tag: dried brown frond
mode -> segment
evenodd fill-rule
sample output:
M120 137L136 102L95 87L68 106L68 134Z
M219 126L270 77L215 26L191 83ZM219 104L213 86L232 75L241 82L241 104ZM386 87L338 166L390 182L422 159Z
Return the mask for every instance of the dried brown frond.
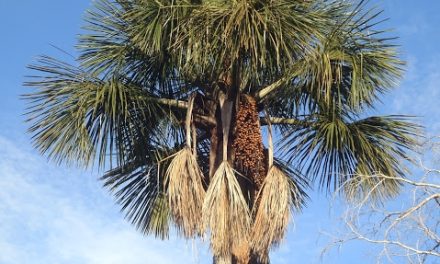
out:
M215 257L215 259L214 264L231 264L232 257L230 256L220 256L222 257L218 256L220 257Z
M227 257L232 255L232 249L244 241L247 241L250 228L250 219L248 205L244 197L233 169L227 161L223 161L215 173L208 188L203 206L203 220L205 227L210 229L211 237L211 247L215 255L221 257Z
M197 162L196 158L189 147L187 146L174 155L166 172L166 177L168 180L168 195L171 213L176 224L184 237L189 238L202 234L203 230L202 225L202 208L205 195L205 191L203 187L203 174Z
M251 252L249 241L241 241L241 243L237 245L232 249L233 257L233 263L238 264L248 264L250 260L250 250Z
M297 188L294 182L281 170L275 166L272 166L268 173L258 196L259 202L252 230L252 247L254 252L263 258L272 246L277 246L284 238L289 222L291 208L296 207L295 201L296 199L291 195L297 193ZM263 262L267 260L262 259Z

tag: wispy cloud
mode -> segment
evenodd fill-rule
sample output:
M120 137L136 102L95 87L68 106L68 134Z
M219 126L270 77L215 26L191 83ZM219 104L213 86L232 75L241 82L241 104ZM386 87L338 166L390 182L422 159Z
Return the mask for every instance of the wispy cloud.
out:
M79 264L126 264L212 263L212 258L206 246L198 243L193 247L192 243L173 238L166 242L143 236L124 220L110 197L93 177L86 172L52 166L37 154L22 147L27 145L0 136L0 263L5 264L50 264L54 263ZM311 212L320 211L329 205L324 201L311 204L304 213L295 217L295 228L292 224L285 242L280 248L272 252L271 257L273 263L314 263L319 263L319 254L323 244L318 242L319 232L326 223L326 217L319 219Z
M429 60L421 61L413 58L408 61L408 73L402 83L401 87L387 96L383 101L385 104L384 112L388 113L392 113L414 115L419 117L422 124L427 127L427 132L431 134L440 134L440 106L439 102L440 98L440 53L438 54L433 54Z
M20 148L10 140L0 136L0 264L45 263L117 264L122 263L138 264L153 263L211 263L210 259L206 257L206 248L202 248L198 259L189 243L175 239L168 241L161 241L140 235L116 213L117 209L101 190L93 177L70 170L65 170L47 165L45 161L34 154Z

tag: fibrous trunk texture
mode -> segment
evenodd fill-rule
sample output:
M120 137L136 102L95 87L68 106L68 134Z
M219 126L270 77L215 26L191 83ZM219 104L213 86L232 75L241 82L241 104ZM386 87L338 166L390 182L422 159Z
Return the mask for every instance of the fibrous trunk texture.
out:
M244 262L239 260L234 256L231 257L233 258L226 258L213 257L213 264L259 264L270 264L268 252L265 256L266 261L262 261L261 259L261 255L259 256L251 254L250 255L248 261Z
M210 146L209 167L209 181L213 176L220 163L221 159L221 155L222 147L219 145L223 142L222 141L218 139L221 138L221 133L219 130L218 124L211 129ZM218 123L220 123L219 120Z

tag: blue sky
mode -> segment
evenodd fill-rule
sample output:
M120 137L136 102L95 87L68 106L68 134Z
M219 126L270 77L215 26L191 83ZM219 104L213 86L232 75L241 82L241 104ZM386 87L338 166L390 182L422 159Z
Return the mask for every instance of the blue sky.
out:
M84 171L54 165L32 149L23 116L25 105L18 97L30 88L23 88L22 83L30 72L24 67L33 61L37 55L44 54L63 56L52 44L74 54L74 45L81 26L85 9L92 5L90 0L62 1L56 0L23 1L0 0L0 85L4 95L0 107L0 264L55 263L89 264L126 263L132 264L149 263L211 263L207 247L199 243L182 241L174 238L168 241L161 241L140 235L125 221L108 193L102 189L97 179L101 172L94 170ZM400 37L402 56L408 63L406 75L397 89L383 98L383 105L378 105L377 113L408 114L420 116L420 120L430 134L440 135L440 91L438 87L440 80L440 51L438 47L440 40L440 1L430 0L415 1L410 0L371 1L386 10L384 16L390 18L383 26L395 29L395 35ZM341 208L335 207L330 211L330 202L324 195L314 194L313 199L303 213L295 217L295 223L282 247L272 254L272 263L373 263L377 248L358 243L350 244L337 251L333 251L320 260L320 252L329 240L322 232L331 232L339 226L338 214Z

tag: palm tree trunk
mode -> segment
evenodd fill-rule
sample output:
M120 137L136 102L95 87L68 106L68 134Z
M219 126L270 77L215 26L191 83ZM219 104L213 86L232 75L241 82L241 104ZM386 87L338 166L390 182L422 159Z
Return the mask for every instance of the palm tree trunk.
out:
M263 261L255 255L251 255L249 259L246 261L245 262L238 260L236 256L232 255L231 258L226 258L228 259L222 258L218 258L214 256L213 259L213 264L270 264L269 257L269 256L267 253L265 257L264 255L264 259L266 259L266 261Z
M259 190L266 175L266 159L264 153L264 149L258 112L256 101L251 97L246 95L238 96L233 115L233 130L231 131L232 137L232 144L228 147L231 151L231 158L234 164L235 169L244 177L238 177L243 193L248 200L249 207L252 208L256 202L256 197ZM230 259L219 259L213 263L249 264L268 264L268 261L264 262L257 256L253 254L249 244L242 244L233 249L232 255ZM269 259L267 255L264 259Z
M251 254L251 257L248 263L245 264L270 264L269 257L268 253L267 253L262 257L264 258L260 258L256 255L255 254ZM265 260L263 261L262 259L263 259Z
M226 137L229 138L227 148L227 152L228 160L234 165L234 169L244 176L238 178L242 191L248 202L250 211L255 203L257 194L263 182L267 172L259 115L256 100L250 96L241 94L239 90L240 82L238 78L239 66L235 64L231 72L226 72L223 82L226 94L226 100L234 104L229 114L231 129L229 133ZM269 262L261 262L260 258L254 255L248 243L239 245L232 249L230 257L213 257L213 264L268 264ZM221 136L223 130L219 111L215 112L217 126L211 132L211 143L210 168L209 170L210 178L219 165L219 157L222 157L224 136Z

